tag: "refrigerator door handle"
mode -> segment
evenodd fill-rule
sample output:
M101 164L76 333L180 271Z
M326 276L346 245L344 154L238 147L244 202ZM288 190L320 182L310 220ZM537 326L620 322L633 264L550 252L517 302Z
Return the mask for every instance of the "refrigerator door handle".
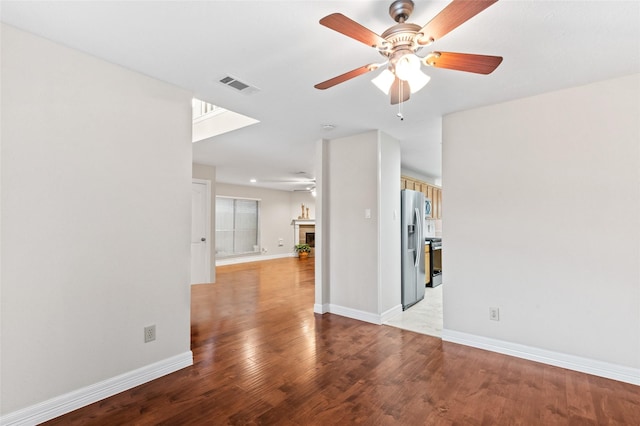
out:
M421 247L420 241L423 239L422 232L422 227L421 223L420 212L418 208L415 208L415 214L416 222L418 230L415 233L416 239L415 252L416 250L415 263L414 267L419 268L420 259L422 250L418 249Z

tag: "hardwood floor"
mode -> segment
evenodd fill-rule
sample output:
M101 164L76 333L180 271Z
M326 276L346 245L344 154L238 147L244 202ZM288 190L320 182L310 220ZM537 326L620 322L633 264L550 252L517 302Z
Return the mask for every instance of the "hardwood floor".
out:
M329 314L314 314L313 258L306 261L290 258L217 268L217 284L192 286L192 343L195 365L47 422L51 425L208 425L237 424L293 425L610 425L640 425L640 387L441 341L437 338L387 326L379 326Z

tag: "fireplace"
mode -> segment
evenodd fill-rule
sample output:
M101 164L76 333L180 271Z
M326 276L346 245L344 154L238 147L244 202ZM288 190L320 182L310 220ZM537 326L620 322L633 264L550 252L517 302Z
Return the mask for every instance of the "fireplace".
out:
M315 225L300 225L299 230L298 239L299 243L306 243L313 247L315 246Z
M311 246L309 247L315 247L315 232L306 232L305 237L305 242Z
M294 244L309 244L313 248L315 248L315 219L294 219L291 224L294 225ZM313 255L313 249L312 252Z

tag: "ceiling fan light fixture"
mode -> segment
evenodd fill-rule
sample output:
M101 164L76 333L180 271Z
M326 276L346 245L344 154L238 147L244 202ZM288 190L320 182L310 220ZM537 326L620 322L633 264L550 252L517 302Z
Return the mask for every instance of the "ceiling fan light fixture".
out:
M334 13L326 16L320 20L320 24L344 35L378 50L381 55L387 57L389 66L372 81L384 94L391 94L391 104L396 105L409 100L409 95L422 89L431 78L420 70L422 65L487 75L494 71L502 61L502 57L496 56L449 52L431 52L425 58L415 55L421 48L444 36L498 1L496 0L482 0L470 1L454 0L423 27L415 24L406 22L414 8L414 0L394 0L389 9L389 14L397 23L379 35L340 13ZM316 89L323 90L375 70L384 64L368 64L342 74L338 76L315 85Z
M408 81L410 88L411 94L415 93L422 89L430 80L430 76L429 76L418 69L413 73L407 81Z
M396 62L395 65L395 73L397 77L403 80L408 81L412 78L416 71L420 72L420 67L421 61L415 54L410 53L402 55Z
M386 95L388 95L391 87L395 79L395 75L387 68L381 72L378 76L372 79L372 84L373 83Z

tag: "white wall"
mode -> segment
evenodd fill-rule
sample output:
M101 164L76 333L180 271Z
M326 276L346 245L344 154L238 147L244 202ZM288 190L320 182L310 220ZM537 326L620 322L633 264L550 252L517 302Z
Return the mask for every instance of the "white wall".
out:
M640 351L640 75L634 75L449 115L444 118L443 189L446 193L443 238L445 331L457 331L635 369L639 384ZM489 321L489 307L500 307L500 322Z
M329 214L331 221L329 232L330 293L331 304L369 313L378 313L378 210L377 187L378 181L377 132L373 131L354 136L331 140L329 147L329 163L330 167L329 186L330 201ZM371 219L365 219L365 209L371 210Z
M331 220L329 206L330 195L329 188L329 172L330 168L329 159L329 140L320 140L316 141L315 163L317 191L316 202L316 211L315 215L316 219L316 241L315 276L315 289L314 312L322 314L330 311L330 269L329 256Z
M193 163L192 166L192 178L206 180L211 182L211 217L210 228L211 232L209 239L211 248L210 271L210 278L212 283L216 283L215 246L216 241L215 236L215 207L216 185L216 167Z
M379 289L379 307L378 312L382 314L396 307L401 304L401 247L400 200L401 196L400 179L401 174L400 167L401 152L398 142L384 133L380 132L379 137L379 154L378 158L379 170L379 203L378 207L379 213L379 246L378 263L380 284Z
M1 378L2 415L178 355L190 353L189 234L190 226L191 136L191 95L185 91L9 27L2 24L1 78L2 140ZM157 325L157 341L144 344L143 327L152 324Z
M329 285L329 291L317 292L316 311L318 311L318 296L322 297L322 305L331 312L375 323L381 322L385 313L393 309L400 309L400 226L398 221L400 204L400 143L376 130L358 135L323 142L325 148L317 150L327 168L322 172L321 193L322 209L321 228L327 230L326 241L322 242L323 252L321 260L324 276L323 285ZM370 218L364 217L367 209L370 213ZM398 211L394 219L394 210Z
M300 203L310 207L310 217L314 218L315 206L314 198L308 193L301 193L290 191L282 191L252 186L234 185L222 183L216 183L216 195L221 196L257 199L261 200L260 206L261 250L265 250L260 255L251 257L252 260L260 260L260 258L278 257L293 255L294 237L294 227L291 222L300 214ZM278 242L281 237L283 241L283 245L279 247ZM220 265L222 259L217 259Z

